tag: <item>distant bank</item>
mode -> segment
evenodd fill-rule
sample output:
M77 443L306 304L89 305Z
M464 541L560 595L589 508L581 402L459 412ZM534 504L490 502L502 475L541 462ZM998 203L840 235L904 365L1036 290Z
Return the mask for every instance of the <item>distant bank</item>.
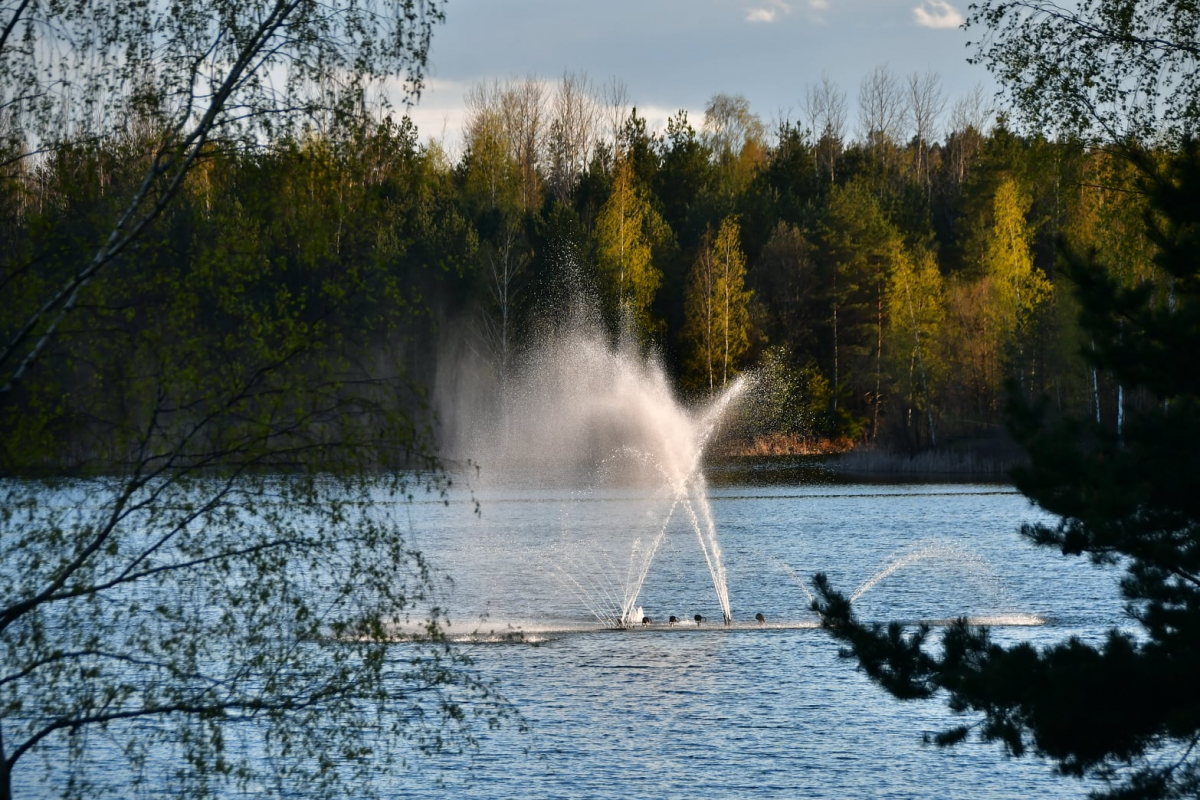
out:
M774 434L722 442L714 451L718 459L734 461L802 457L812 466L819 462L821 469L841 476L874 479L929 480L978 480L1008 482L1011 469L1025 463L1025 454L1005 433L987 437L958 440L947 445L915 452L862 446L846 439L823 439Z

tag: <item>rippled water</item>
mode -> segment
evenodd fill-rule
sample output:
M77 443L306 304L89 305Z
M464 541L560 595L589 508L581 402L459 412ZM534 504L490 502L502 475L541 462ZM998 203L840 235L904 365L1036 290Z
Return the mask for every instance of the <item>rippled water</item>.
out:
M604 579L619 583L629 544L628 528L651 530L661 521L661 499L622 489L573 492L558 488L478 490L481 511L414 508L414 529L424 550L455 579L448 599L457 633L522 628L532 632L527 643L487 643L485 634L469 646L481 670L496 678L533 729L527 736L508 729L488 736L472 757L423 761L394 785L398 796L424 796L438 780L446 793L493 797L975 797L1080 796L1090 787L1055 775L1045 761L1008 759L996 746L972 742L947 751L922 743L922 735L961 723L939 703L899 703L871 684L815 624L802 583L821 570L842 590L851 592L899 561L904 563L862 594L855 606L863 619L943 620L963 615L991 618L999 640L1047 643L1072 635L1095 638L1110 626L1126 624L1112 574L1028 545L1016 531L1040 513L1008 487L950 485L722 486L710 491L726 567L735 626L690 622L694 613L720 620L712 581L694 537L684 525L673 526L653 563L639 602L655 624L626 631L604 629L588 611L600 595L620 593ZM575 570L578 586L563 578L563 570ZM672 614L685 621L676 627L662 624ZM768 624L753 624L760 611Z
M415 757L408 771L381 777L387 795L398 797L558 798L761 797L997 798L1082 796L1090 786L1054 775L1049 764L1035 759L1008 760L997 746L971 742L947 751L922 743L922 735L962 723L937 702L899 703L870 683L817 626L804 588L813 573L824 571L842 592L862 591L855 605L865 620L946 620L962 615L991 619L997 640L1048 643L1073 635L1097 640L1108 627L1126 625L1113 573L1028 545L1016 532L1020 523L1038 518L1040 513L1011 488L988 485L733 485L710 487L709 496L724 561L734 625L724 628L709 568L684 513L673 516L637 600L653 624L612 631L596 615L621 603L632 560L662 528L671 497L632 486L586 487L564 480L559 484L463 485L448 507L437 501L410 506L412 542L442 571L453 633L529 724L528 734L509 726L483 734L479 749L462 756ZM17 797L48 793L39 770L17 774ZM501 635L515 629L526 633L516 642ZM709 619L697 627L694 613Z

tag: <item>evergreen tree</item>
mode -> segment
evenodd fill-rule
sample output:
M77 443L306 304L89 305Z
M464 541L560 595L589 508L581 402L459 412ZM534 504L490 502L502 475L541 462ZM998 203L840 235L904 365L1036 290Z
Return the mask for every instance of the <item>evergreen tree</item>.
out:
M1154 400L1131 412L1123 433L1090 417L1051 419L1046 404L1030 408L1016 392L1010 407L1013 433L1029 452L1031 464L1015 474L1018 489L1059 519L1055 524L1027 524L1021 532L1034 543L1125 570L1120 585L1139 632L1112 631L1096 647L1074 638L1040 650L1027 643L1004 647L991 640L988 630L959 621L944 631L940 655L927 651L928 626L907 634L894 622L887 630L858 622L848 601L820 574L814 580L824 626L845 643L870 676L899 699L927 698L944 692L953 711L981 718L936 736L938 744L955 744L976 727L984 740L1001 742L1013 756L1031 752L1053 759L1061 773L1120 781L1107 796L1147 798L1197 796L1200 786L1200 562L1200 496L1195 487L1200 468L1200 377L1190 357L1200 350L1200 146L1190 144L1161 172L1149 156L1135 154L1152 210L1145 217L1146 232L1158 251L1153 260L1174 287L1166 301L1158 301L1152 281L1128 287L1106 269L1097 253L1066 251L1062 266L1078 288L1082 326L1097 345L1088 355L1098 369Z
M830 301L829 317L831 364L835 412L846 415L846 429L861 428L864 419L869 420L872 439L877 431L879 411L884 393L882 382L883 337L885 328L885 290L892 261L902 246L900 234L887 218L867 182L861 179L831 190L823 224L823 241ZM848 408L842 405L844 398L853 398Z

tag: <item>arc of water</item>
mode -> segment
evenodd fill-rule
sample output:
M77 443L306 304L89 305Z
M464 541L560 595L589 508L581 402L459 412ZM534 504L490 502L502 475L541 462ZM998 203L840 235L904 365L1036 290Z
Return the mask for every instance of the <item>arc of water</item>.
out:
M611 590L613 583L611 574L592 552L587 552L594 570L582 568L586 565L578 557L566 556L566 567L560 562L555 563L560 581L569 588L589 611L601 621L616 626L620 619L614 614L603 609L606 604L608 608L621 608L620 604ZM604 580L598 581L592 576L593 572L599 572ZM576 574L583 576L587 585L580 581ZM573 571L566 568L573 567Z
M771 560L776 562L785 570L795 583L800 586L809 601L810 607L814 599L812 594L808 589L805 583L787 563L778 558L772 557Z
M620 607L617 599L611 587L615 585L611 569L611 560L604 564L593 551L587 550L588 558L595 571L604 580L598 581L589 574L589 584L602 593L609 606L613 608Z
M610 589L611 578L603 574L605 570L590 550L587 552L595 566L605 580L598 583L592 576L592 570L584 569L583 563L574 553L575 549L563 550L551 548L558 556L551 563L559 582L570 590L584 607L594 616L602 622L612 622L612 615L604 610L604 600L611 607L617 605ZM569 511L564 511L564 529L568 528ZM588 586L583 585L578 576L582 576Z
M944 557L953 555L968 563L983 564L979 558L956 547L943 545L928 545L895 559L864 581L850 596L851 604L883 580L903 568L928 558Z
M652 543L651 548L642 562L636 581L629 584L622 607L622 620L627 622L637 602L651 564L665 536L676 509L681 505L687 511L706 563L713 578L715 590L726 622L732 619L727 587L725 568L721 562L721 553L716 537L715 524L708 504L703 501L703 491L699 492L700 503L704 519L703 526L690 497L687 481L673 487L675 497L662 526ZM655 462L654 466L669 479L661 465ZM698 479L703 489L703 476Z
M624 595L622 599L622 619L628 621L628 616L627 612L631 610L631 606L629 603L629 593L628 588L631 584L633 576L640 573L635 565L640 548L641 542L640 537L635 539L632 544L626 570L625 582L621 585L625 587Z
M622 605L622 620L628 622L639 597L651 564L665 536L670 522L679 503L676 497L671 506L660 530L653 540L649 550L639 566L635 579L626 583L626 589Z
M721 549L717 538L715 524L710 505L707 499L706 484L703 474L698 474L697 481L699 488L697 495L704 522L704 529L712 554L712 563L709 568L713 576L714 584L726 623L732 621L732 617L728 592L726 571L723 562ZM697 525L697 535L701 533Z
M564 571L560 570L559 577L560 581L568 587L585 608L599 620L615 627L618 622L614 616L607 613L593 602L593 598L583 586L572 576Z

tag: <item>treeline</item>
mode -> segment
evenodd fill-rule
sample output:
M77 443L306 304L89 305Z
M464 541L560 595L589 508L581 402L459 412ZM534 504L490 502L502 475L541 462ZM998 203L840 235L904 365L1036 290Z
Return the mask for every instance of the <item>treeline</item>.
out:
M1145 204L1124 161L1076 142L1016 135L1002 116L994 120L980 90L949 104L935 74L900 77L880 66L864 77L857 96L857 134L851 137L848 95L826 79L807 88L800 120L777 120L770 131L742 96L715 95L695 125L682 110L655 134L615 83L592 92L585 78L568 74L553 88L535 78L479 85L470 92L463 155L455 169L466 216L480 239L478 318L499 370L522 341L522 321L530 318L560 268L558 243L568 242L594 282L612 325L627 319L644 341L658 346L685 393L708 394L753 365L764 375L761 430L805 437L840 437L912 451L965 436L987 435L1001 428L1008 381L1028 397L1047 395L1060 409L1093 414L1118 424L1131 398L1085 366L1070 286L1054 272L1060 239L1079 249L1099 248L1130 284L1149 276L1151 248L1141 231Z
M581 286L594 294L615 336L622 326L658 350L684 394L703 397L753 366L767 374L759 430L805 438L841 438L915 450L999 428L1007 381L1029 397L1046 395L1060 408L1119 422L1126 404L1141 402L1085 367L1070 286L1054 272L1059 238L1079 249L1097 248L1130 283L1148 277L1150 246L1141 231L1145 204L1123 162L1074 142L1017 135L989 114L979 91L948 105L935 75L898 76L877 67L859 87L855 136L846 93L826 80L806 90L803 118L764 124L741 96L715 95L696 122L681 110L657 133L627 102L619 83L595 89L583 76L568 75L553 85L535 78L480 84L469 92L461 155L453 160L437 142L422 144L411 122L369 121L369 115L314 124L309 132L245 151L214 144L152 228L125 251L103 281L85 286L69 329L58 330L49 346L68 367L22 387L24 407L42 409L36 430L28 415L9 416L7 452L64 452L87 430L123 431L124 447L133 446L148 400L127 380L184 343L193 382L223 373L240 348L258 348L257 356L287 357L289 339L328 337L338 367L314 358L298 373L344 385L383 366L407 387L428 381L436 369L436 344L447 334L465 337L499 376L512 369L548 314ZM118 136L15 161L0 171L0 276L12 301L0 312L2 332L11 341L31 302L81 269L143 174L156 130L135 120ZM421 392L386 390L378 401L421 404Z

